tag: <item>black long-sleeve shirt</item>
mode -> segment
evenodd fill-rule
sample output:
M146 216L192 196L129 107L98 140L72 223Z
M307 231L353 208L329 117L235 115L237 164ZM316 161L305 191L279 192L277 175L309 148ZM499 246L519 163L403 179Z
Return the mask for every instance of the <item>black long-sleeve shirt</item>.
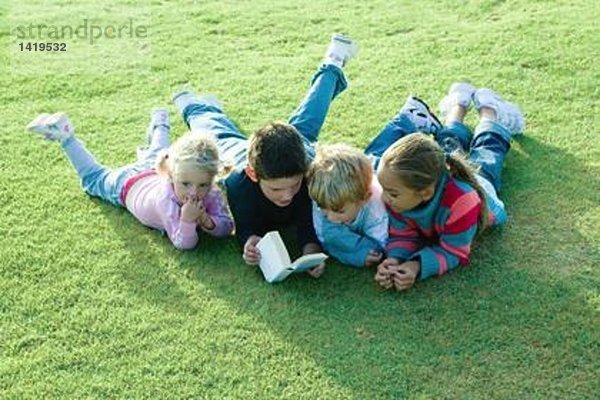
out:
M281 229L292 225L296 226L298 243L301 249L308 243L319 243L314 228L312 218L312 205L305 182L303 181L299 191L288 206L280 207L268 200L260 188L258 183L254 182L248 177L243 169L232 171L225 181L228 201L235 222L236 236L242 248L250 235L264 236L268 231Z

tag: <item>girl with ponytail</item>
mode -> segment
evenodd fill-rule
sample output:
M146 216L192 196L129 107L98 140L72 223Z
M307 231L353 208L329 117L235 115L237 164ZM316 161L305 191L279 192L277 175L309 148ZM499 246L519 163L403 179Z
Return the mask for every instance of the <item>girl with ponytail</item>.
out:
M383 189L382 197L389 215L389 237L386 247L386 258L378 265L375 280L386 289L404 290L413 286L415 281L442 274L468 262L471 245L477 233L492 225L505 223L507 217L503 203L498 199L503 161L510 147L511 138L522 133L524 126L523 114L517 106L504 100L495 92L489 89L477 89L467 83L455 83L439 105L446 122L444 127L424 102L411 96L400 112L386 127L388 139L394 136L397 140L393 145L383 150L376 175ZM474 133L462 122L473 101L481 119Z

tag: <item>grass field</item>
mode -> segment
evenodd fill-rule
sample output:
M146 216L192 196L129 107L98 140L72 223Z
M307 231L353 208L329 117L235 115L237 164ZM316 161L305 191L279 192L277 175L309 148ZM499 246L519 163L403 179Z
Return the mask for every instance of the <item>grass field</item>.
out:
M104 3L36 0L25 5L11 0L0 4L0 106L0 398L333 398L598 399L600 360L600 134L599 3L594 1L367 1L164 1ZM381 291L373 281L373 270L355 270L330 262L323 278L294 277L279 285L267 285L258 271L243 264L235 241L204 238L196 251L175 251L167 238L137 223L126 211L86 197L59 147L25 133L24 126L39 112L67 110L81 137L102 162L115 167L133 160L136 146L142 144L150 108L167 104L171 111L174 138L186 132L170 101L171 92L185 85L216 94L224 101L226 111L248 135L267 120L287 118L303 96L332 32L347 32L359 42L362 53L345 68L351 87L334 102L321 136L323 142L343 141L363 147L412 92L436 105L452 82L467 79L479 86L493 87L524 108L528 124L525 136L514 143L506 164L502 194L511 216L510 224L483 236L475 246L470 266L425 282L402 294ZM104 24L130 19L149 28L146 38L101 39L94 46L68 39L64 55L20 52L14 27L28 23L78 26L85 18Z

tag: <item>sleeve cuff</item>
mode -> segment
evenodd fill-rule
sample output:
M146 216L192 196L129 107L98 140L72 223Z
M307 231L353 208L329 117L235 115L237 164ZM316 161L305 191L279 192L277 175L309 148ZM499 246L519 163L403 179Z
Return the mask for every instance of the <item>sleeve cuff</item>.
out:
M183 221L180 220L180 233L184 236L189 236L196 233L196 228L197 224L195 222L191 222Z
M432 276L437 276L439 273L439 267L438 262L434 254L430 251L423 249L417 253L411 258L416 261L420 261L420 271L418 279L423 280Z

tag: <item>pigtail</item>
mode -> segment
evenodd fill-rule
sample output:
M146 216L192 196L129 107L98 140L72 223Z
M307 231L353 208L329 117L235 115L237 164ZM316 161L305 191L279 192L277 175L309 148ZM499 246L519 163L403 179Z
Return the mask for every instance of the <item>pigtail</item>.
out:
M158 174L165 177L169 175L168 157L168 153L165 149L160 155L157 160L155 168Z
M446 153L445 160L450 173L454 177L459 179L467 183L475 189L481 200L481 211L478 218L478 233L482 233L490 224L489 213L487 205L486 194L476 178L476 173L478 172L478 168L469 163L463 154L457 151L450 153Z
M219 171L217 175L218 177L222 178L226 177L233 171L235 167L233 163L229 162L225 162L221 161Z

